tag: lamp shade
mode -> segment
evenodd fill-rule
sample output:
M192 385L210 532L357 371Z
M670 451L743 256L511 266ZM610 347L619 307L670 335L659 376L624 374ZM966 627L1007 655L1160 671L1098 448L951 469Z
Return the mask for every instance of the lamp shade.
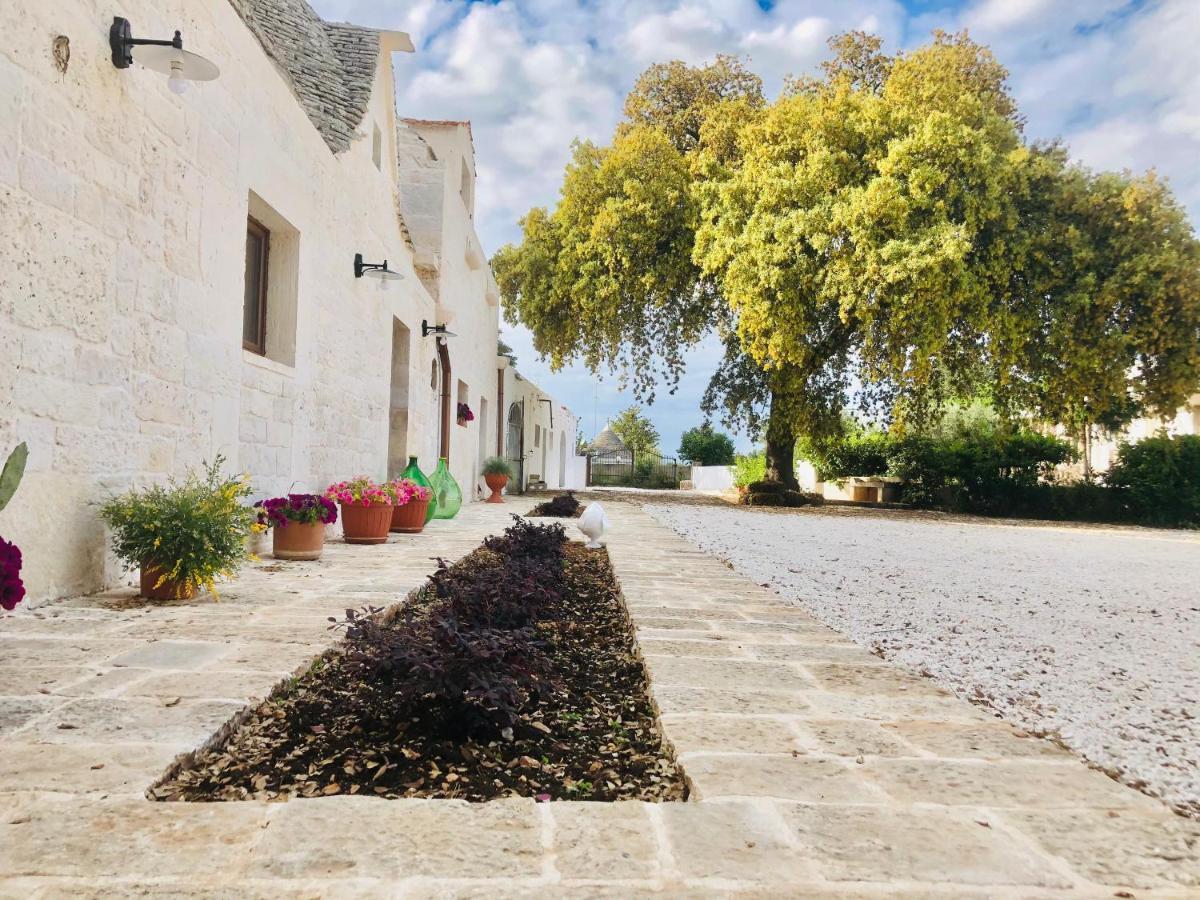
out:
M404 276L400 273L391 269L379 268L364 270L364 275L376 278L382 281L394 281L403 280Z
M139 45L129 48L133 59L141 66L169 75L177 74L188 81L211 81L219 77L219 69L214 63L199 55L177 47L153 45Z

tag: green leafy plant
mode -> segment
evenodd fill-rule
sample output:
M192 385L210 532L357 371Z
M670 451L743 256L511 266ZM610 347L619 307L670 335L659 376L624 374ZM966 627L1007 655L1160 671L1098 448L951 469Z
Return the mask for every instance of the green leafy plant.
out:
M1120 447L1117 461L1105 478L1106 483L1123 495L1138 519L1156 524L1200 526L1200 435L1172 436L1160 434L1132 444L1124 444Z
M494 456L486 459L482 466L482 475L502 475L510 479L514 478L514 472L513 467L509 460L498 456Z
M150 564L162 572L157 585L175 581L180 590L205 588L216 596L215 580L233 576L247 555L245 540L256 521L257 510L240 502L251 493L247 478L228 477L221 472L225 457L219 456L210 464L206 464L202 475L190 470L182 482L172 479L168 484L133 490L102 503L99 516L112 530L112 550L131 568Z
M760 452L749 454L741 454L735 457L733 474L735 487L745 488L752 483L765 479L766 463L765 453Z
M0 512L6 507L20 483L24 473L28 456L28 446L22 441L9 455L2 470L0 470Z

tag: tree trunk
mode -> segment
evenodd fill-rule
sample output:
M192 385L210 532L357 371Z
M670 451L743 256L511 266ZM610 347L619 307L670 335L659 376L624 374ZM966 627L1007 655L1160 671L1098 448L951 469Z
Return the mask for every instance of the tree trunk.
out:
M795 473L794 456L796 437L791 421L785 414L778 393L772 392L766 432L766 480L782 482L790 490L799 491L799 486Z

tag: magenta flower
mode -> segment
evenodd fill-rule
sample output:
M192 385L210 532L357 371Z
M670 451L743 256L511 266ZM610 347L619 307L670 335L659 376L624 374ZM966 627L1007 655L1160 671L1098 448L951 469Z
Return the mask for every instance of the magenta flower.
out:
M330 485L324 495L328 499L346 505L360 505L365 507L375 505L393 505L392 495L386 485L381 485L365 476L359 476L353 480L338 482Z
M25 595L25 590L20 574L22 563L22 555L19 549L12 543L0 538L0 606L5 610L12 610L22 601Z
M331 524L337 520L337 506L329 499L323 496L312 494L290 494L285 497L278 497L259 501L254 505L260 510L259 519L261 523L273 527L286 527L290 522Z

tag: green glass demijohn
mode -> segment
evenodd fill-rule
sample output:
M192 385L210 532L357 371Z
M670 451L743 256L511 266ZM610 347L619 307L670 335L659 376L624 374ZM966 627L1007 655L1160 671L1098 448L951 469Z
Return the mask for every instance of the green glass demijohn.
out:
M436 502L436 508L433 514L435 518L446 519L451 519L458 513L462 504L462 493L459 486L450 473L446 458L442 457L430 479L433 487L433 495Z
M425 525L434 517L437 507L437 495L430 480L421 470L418 465L418 457L414 455L409 457L409 463L406 469L401 473L401 477L412 480L419 485L430 488L432 495L427 510L425 520Z

